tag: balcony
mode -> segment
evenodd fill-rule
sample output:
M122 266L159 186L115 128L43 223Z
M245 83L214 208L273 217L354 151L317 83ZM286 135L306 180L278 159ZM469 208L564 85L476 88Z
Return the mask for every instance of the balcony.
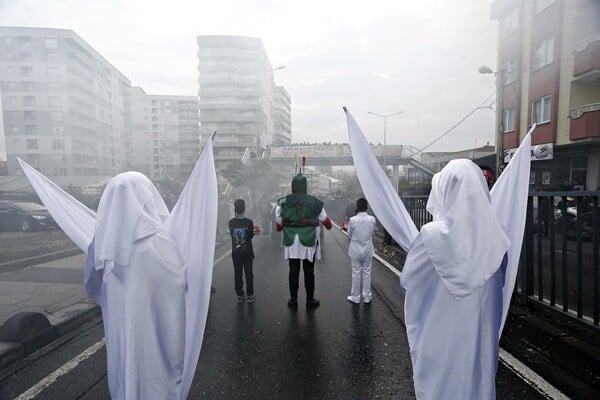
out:
M597 40L587 43L582 42L577 46L583 50L575 52L574 69L574 76L576 81L593 81L600 78L600 36L596 38Z
M570 117L570 131L569 136L570 140L575 140L587 138L596 138L600 137L600 103L595 103L582 106L572 110L569 115Z

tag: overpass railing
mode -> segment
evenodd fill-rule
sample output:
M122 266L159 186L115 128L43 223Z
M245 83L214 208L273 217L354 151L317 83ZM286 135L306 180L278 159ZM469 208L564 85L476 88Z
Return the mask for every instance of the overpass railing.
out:
M599 328L600 316L600 224L599 191L592 192L538 192L529 194L524 239L516 287L521 303L536 302ZM425 208L428 196L405 196L402 200L418 228L432 220Z

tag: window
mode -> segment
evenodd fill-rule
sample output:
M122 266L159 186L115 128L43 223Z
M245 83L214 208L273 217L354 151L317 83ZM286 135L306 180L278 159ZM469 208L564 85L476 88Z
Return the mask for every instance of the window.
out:
M30 66L21 66L20 69L20 73L21 77L30 77L32 74L32 67Z
M63 119L63 113L61 112L51 112L50 117L51 115L51 121L62 121Z
M30 37L19 37L19 41L21 45L26 46L28 46L27 47L31 45L31 41Z
M56 53L47 53L46 55L46 59L47 63L58 63L59 61L59 55Z
M12 129L12 133L14 134L18 134L20 130L18 126L13 126Z
M35 120L35 112L33 111L24 111L24 119L27 121L31 121Z
M17 97L15 96L9 96L9 104L12 105L16 105L17 101Z
M551 102L551 96L546 96L532 101L532 118L531 122L534 123L541 124L550 122Z
M53 38L48 38L46 39L45 40L45 47L48 48L56 48L58 47L58 43L57 39Z
M555 3L555 0L536 0L535 3L535 13L537 14L541 12L547 8L554 3Z
M14 73L15 71L15 67L10 65L6 67L6 71L9 75Z
M67 174L66 168L62 167L58 167L54 169L54 175L57 176L66 176Z
M38 140L36 139L27 139L26 142L26 148L29 149L38 149Z
M502 111L502 133L506 133L514 131L515 127L515 110L513 109L506 109Z
M61 139L53 139L52 144L53 151L54 150L60 150L64 149L64 141Z
M26 106L34 106L35 104L35 96L24 96L23 101L23 105Z
M64 127L60 126L56 126L52 128L54 135L59 136L63 136L64 134Z
M58 92L60 89L60 84L58 83L49 83L48 86L48 91L51 92Z
M13 39L12 37L4 37L4 43L7 44L11 44Z
M34 88L34 83L30 81L22 81L22 89L25 91L32 91Z
M516 81L516 61L514 58L503 64L503 71L504 77L503 75L504 84L507 85L512 83Z
M26 125L25 127L25 131L27 135L35 135L36 133L36 126L34 125Z
M542 41L535 47L534 52L534 71L541 68L552 63L553 61L554 38L550 37Z

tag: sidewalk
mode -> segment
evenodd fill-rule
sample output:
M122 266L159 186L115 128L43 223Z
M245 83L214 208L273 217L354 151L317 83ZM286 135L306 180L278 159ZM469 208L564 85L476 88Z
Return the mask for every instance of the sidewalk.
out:
M101 314L100 308L86 294L83 285L83 274L85 255L82 253L57 259L62 255L58 252L39 257L15 261L0 271L0 369L48 344L59 337ZM215 260L229 250L229 244L221 239L217 244ZM26 317L22 319L7 321L13 316ZM53 261L38 263L43 258ZM72 254L67 251L61 254Z
M26 267L11 271L0 273L0 368L34 351L99 314L99 307L89 299L82 285L85 254L77 255ZM37 314L34 319L28 318L13 325L3 324L13 316L28 312Z

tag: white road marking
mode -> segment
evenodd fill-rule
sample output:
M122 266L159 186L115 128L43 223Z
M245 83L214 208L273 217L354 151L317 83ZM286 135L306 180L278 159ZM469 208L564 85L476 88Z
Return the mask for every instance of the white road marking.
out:
M56 370L32 387L15 399L16 400L29 400L34 398L46 388L53 384L59 377L66 374L78 366L82 362L94 354L105 345L105 340L104 338L91 346Z
M224 259L231 254L231 250L228 250L227 252L216 259L214 261L213 265L215 265L222 261Z
M568 400L570 398L564 394L528 367L502 348L499 348L499 359L503 364L520 378L537 391L543 396L548 399ZM378 261L398 276L400 276L400 271L399 271L381 257L375 253L374 256ZM347 236L346 232L341 230L341 227L334 223L332 224Z
M568 400L570 398L564 394L513 356L501 347L499 353L499 358L502 363L524 381L539 392L543 396L548 399Z

